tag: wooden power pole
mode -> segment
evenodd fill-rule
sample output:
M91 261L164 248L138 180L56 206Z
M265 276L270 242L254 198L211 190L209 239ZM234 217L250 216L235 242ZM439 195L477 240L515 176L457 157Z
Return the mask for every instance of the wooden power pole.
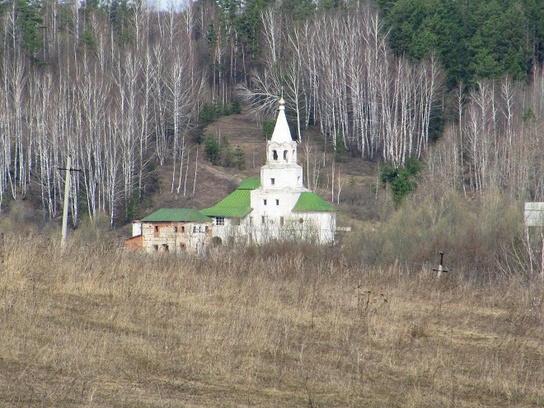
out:
M66 168L60 168L58 169L66 171L65 182L65 186L63 207L62 228L61 245L61 249L64 251L66 247L67 239L68 210L69 204L69 196L71 185L71 171L81 171L80 169L71 169L71 156L68 156L67 159Z

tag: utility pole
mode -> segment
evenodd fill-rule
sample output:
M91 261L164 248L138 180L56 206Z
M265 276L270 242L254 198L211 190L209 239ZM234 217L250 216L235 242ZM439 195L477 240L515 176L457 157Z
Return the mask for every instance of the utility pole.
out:
M62 226L61 247L62 251L64 251L66 247L67 237L68 212L69 202L69 196L71 185L71 171L82 171L78 169L71 169L71 157L69 154L67 158L66 168L60 168L58 169L66 171L65 182L65 186L63 208Z

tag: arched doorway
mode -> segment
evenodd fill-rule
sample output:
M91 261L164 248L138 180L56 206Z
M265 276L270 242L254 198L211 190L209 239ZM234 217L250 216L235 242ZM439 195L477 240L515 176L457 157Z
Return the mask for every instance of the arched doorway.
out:
M218 247L222 245L222 239L220 237L216 236L215 235L212 239L212 246L214 247Z

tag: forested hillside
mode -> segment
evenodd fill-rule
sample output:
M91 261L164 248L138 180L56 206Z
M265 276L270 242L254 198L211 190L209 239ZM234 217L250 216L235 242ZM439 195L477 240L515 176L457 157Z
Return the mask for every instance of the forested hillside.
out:
M156 169L168 164L172 174L171 194L189 194L187 173L195 173L196 156L190 154L192 145L203 140L202 128L216 117L243 108L269 119L280 93L286 99L294 135L304 144L306 129L316 127L333 148L364 160L378 160L400 170L410 158L426 161L425 179L440 183L451 191L478 192L497 189L515 199L542 196L542 140L539 136L543 118L544 5L535 0L458 2L453 0L346 1L200 0L161 11L139 1L86 2L14 0L0 4L0 208L29 195L37 196L47 218L58 216L63 196L64 174L58 170L70 155L77 169L71 193L71 210L74 226L82 214L108 213L111 225L120 225L134 214L140 202L156 189Z

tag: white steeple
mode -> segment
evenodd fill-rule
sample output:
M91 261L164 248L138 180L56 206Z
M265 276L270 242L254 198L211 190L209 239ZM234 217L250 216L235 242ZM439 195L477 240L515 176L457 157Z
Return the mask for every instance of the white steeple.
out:
M292 139L285 113L285 102L282 97L279 101L279 107L278 114L274 130L271 138L267 143L267 158L266 163L261 169L261 185L263 189L272 189L276 190L285 188L304 189L303 185L302 168L297 162L297 142Z
M271 138L267 143L267 165L273 165L296 164L297 160L297 142L292 139L288 123L285 114L285 102L283 98L279 99L279 107L275 127Z
M273 134L272 135L271 141L279 144L293 141L291 135L288 123L285 114L285 102L282 96L279 101L279 110Z

